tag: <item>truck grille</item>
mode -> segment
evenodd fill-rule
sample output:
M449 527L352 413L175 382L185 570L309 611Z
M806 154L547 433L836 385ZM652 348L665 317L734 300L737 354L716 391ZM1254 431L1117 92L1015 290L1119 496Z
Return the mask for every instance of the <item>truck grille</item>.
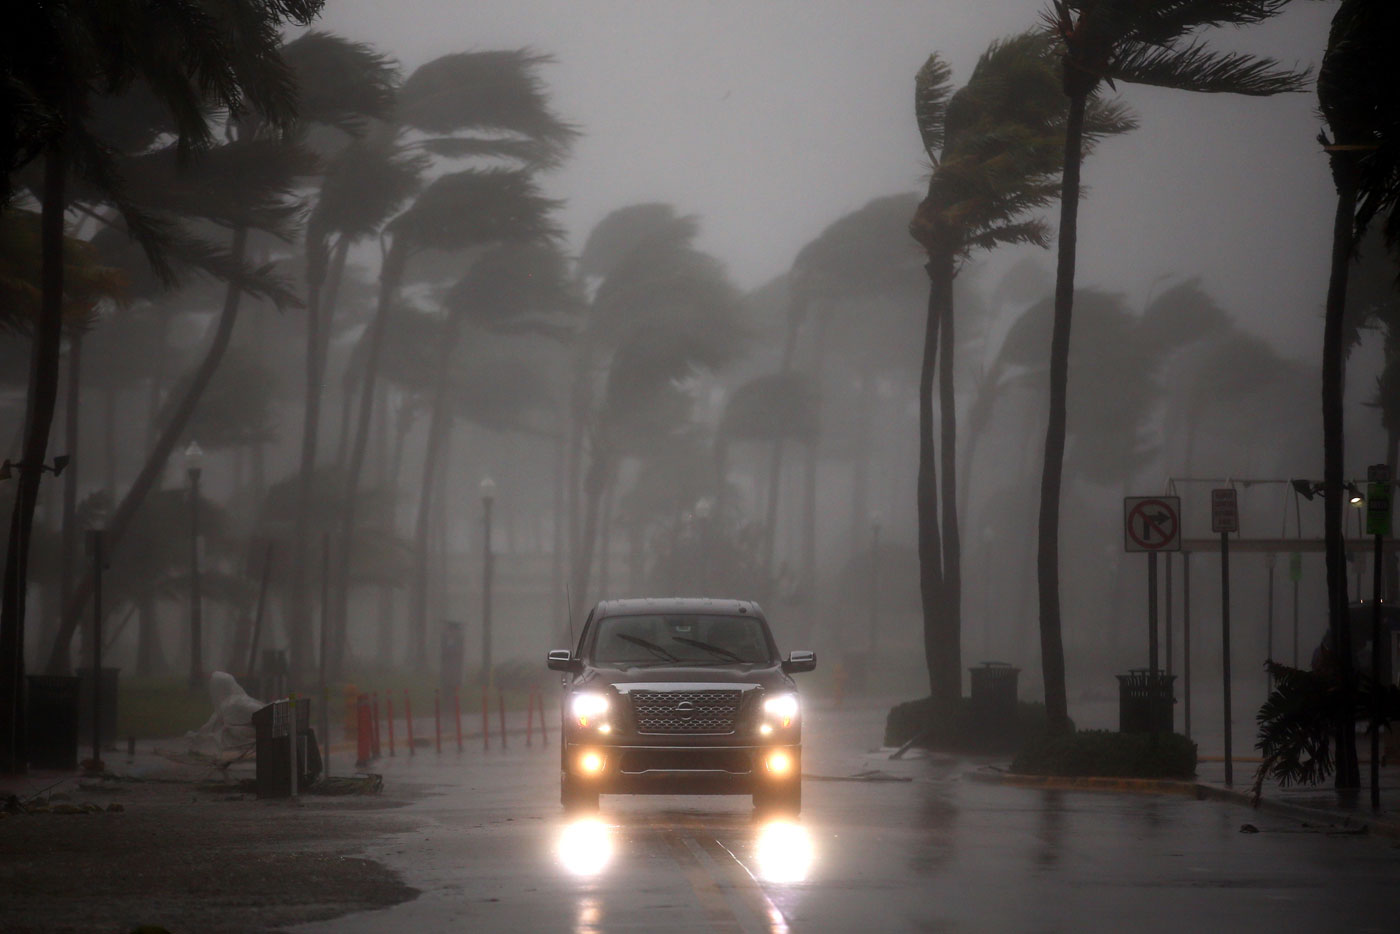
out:
M655 691L638 690L630 692L634 718L639 733L662 734L725 734L734 733L740 695L739 690L683 691Z
M620 755L619 771L624 774L639 774L651 771L676 772L725 772L733 774L749 774L752 768L750 756L742 750L721 748L717 749L636 749L624 750Z

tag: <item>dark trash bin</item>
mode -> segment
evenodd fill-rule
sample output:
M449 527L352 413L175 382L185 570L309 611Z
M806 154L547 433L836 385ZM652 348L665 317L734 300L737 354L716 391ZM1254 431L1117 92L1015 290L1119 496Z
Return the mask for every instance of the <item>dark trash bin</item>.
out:
M982 663L980 667L970 668L970 690L972 710L979 725L996 728L1010 728L1015 721L1018 696L1018 681L1019 669L1008 663L992 661Z
M78 767L79 678L75 676L52 676L30 675L27 679L27 720L26 737L30 767L37 769L73 770Z
M101 670L100 713L100 744L104 747L116 742L117 735L118 685L120 668L104 666ZM77 674L80 680L79 689L78 725L80 741L90 743L92 735L92 709L93 701L91 668L78 668Z
M292 756L289 730L295 729L297 740L296 747L297 787L299 791L314 782L321 772L321 759L314 732L310 728L310 699L302 698L294 700L281 700L268 704L253 714L251 718L255 733L256 777L256 793L259 798L288 797L292 792Z
M1117 676L1120 686L1120 732L1127 733L1156 732L1174 732L1174 675L1167 675L1160 671L1153 673L1145 669L1131 669L1127 674Z

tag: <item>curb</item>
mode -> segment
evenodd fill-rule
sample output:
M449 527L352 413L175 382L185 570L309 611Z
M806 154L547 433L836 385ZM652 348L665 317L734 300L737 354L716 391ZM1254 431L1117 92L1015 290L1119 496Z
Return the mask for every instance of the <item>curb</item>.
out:
M1074 790L1145 794L1175 794L1235 804L1288 817L1309 823L1320 823L1335 826L1342 830L1362 832L1390 839L1400 839L1400 822L1333 811L1265 798L1255 804L1248 792L1197 781L1154 779L1022 775L984 767L977 770L963 773L963 778L979 783L1051 790Z

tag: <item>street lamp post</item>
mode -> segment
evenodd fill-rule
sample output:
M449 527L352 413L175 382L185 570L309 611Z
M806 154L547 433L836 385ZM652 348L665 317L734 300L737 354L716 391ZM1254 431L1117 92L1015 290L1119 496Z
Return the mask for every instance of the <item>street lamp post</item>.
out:
M199 688L203 683L202 644L202 604L200 574L199 545L200 529L199 525L200 481L204 458L204 454L197 442L192 441L184 452L189 483L191 519L190 530L190 636L191 646L189 683L191 688Z
M482 603L482 656L483 676L488 686L494 686L494 672L492 658L492 588L493 566L492 543L492 513L496 486L494 481L488 476L481 481L479 487L482 502L483 528Z
M869 601L869 653L873 657L876 649L878 622L878 552L881 527L880 517L872 514L871 521L871 545L869 581L870 586Z

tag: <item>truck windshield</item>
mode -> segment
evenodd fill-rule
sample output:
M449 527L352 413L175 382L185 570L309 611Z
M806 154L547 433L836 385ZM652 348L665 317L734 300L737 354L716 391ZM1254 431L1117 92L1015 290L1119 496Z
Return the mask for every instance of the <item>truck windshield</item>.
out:
M604 618L598 622L593 643L593 661L602 664L649 665L769 664L772 660L772 653L762 622L751 616L691 615L631 615Z

